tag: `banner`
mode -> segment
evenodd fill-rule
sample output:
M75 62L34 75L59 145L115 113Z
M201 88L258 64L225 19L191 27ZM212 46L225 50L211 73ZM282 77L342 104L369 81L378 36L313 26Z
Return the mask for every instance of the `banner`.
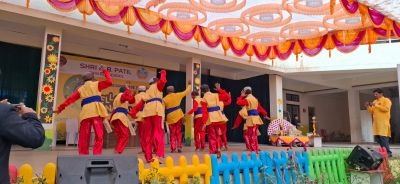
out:
M68 55L62 55L60 59L60 65L58 81L57 106L64 102L66 98L74 92L79 86L82 80L80 75L86 72L93 72L95 76L96 80L105 80L102 71L105 67L110 73L112 78L113 84L112 86L102 91L102 100L106 108L111 115L113 100L119 92L120 87L127 85L132 88L141 85L147 86L150 79L156 76L157 70L154 68L139 66L137 65L120 63L103 60L80 57ZM57 125L57 140L66 140L67 142L72 142L76 140L74 137L71 138L75 140L68 140L70 136L66 137L66 132L77 132L79 125L80 101L77 101L68 107L61 113L57 115L55 121Z

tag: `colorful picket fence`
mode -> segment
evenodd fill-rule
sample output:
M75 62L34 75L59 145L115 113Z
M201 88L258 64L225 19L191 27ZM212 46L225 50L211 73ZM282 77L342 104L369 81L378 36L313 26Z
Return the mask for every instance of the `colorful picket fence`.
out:
M44 183L49 184L55 184L56 172L56 165L53 163L49 163L47 164L46 164L43 170L43 174L40 176L35 175L32 166L28 164L25 164L20 167L17 174L17 178L11 178L12 181L14 181L19 184L40 184Z
M192 155L192 163L188 164L186 159L183 155L179 159L178 165L174 165L173 157L167 157L165 160L165 167L161 167L157 160L150 164L150 168L145 169L143 160L139 159L138 172L139 170L139 180L143 183L153 183L154 179L157 180L154 182L177 183L202 183L209 184L211 175L211 161L210 157L207 153L204 157L204 161L205 162L201 163L197 155Z
M319 183L345 184L350 183L347 174L347 165L345 160L349 155L351 151L350 149L321 149L319 150L313 150L307 153L309 160L309 177L310 179Z
M299 176L307 176L308 169L307 154L304 152L300 152L296 151L294 155L292 151L286 152L282 151L279 153L274 151L272 155L268 152L261 151L258 156L253 151L248 158L248 153L242 152L240 161L237 154L233 153L230 161L225 153L222 156L221 161L218 161L216 155L212 155L211 161L212 165L212 171L211 184L230 183L238 184L243 183L249 184L252 183L256 184L263 183L263 184L270 183L275 183L279 184L286 183L296 183L294 182L301 178Z

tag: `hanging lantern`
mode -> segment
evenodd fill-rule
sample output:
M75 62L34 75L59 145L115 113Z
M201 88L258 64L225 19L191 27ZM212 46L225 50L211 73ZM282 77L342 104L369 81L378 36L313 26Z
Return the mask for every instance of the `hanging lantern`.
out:
M165 41L167 41L167 37L171 34L173 30L172 29L171 23L170 21L166 21L166 22L161 29L164 34L165 37Z
M252 60L252 57L254 54L253 46L251 45L249 45L246 51L246 53L249 57L249 62L253 61Z
M196 30L193 37L194 37L194 39L197 43L197 47L199 47L199 43L200 43L202 39L200 31L201 28L202 30L202 27L198 26L196 26L195 30L196 28Z
M222 18L224 19L219 19L211 22L208 24L208 28L212 30L217 32L220 35L226 37L238 37L246 35L249 33L249 27L248 25L243 23L241 19L237 18Z
M158 8L158 12L162 18L169 20L174 21L180 22L193 25L198 25L204 23L207 19L207 13L203 10L197 8L187 3L172 2L170 3L166 3L162 5Z
M292 17L291 13L283 9L281 5L279 4L265 4L263 5L259 5L249 8L242 12L241 17L243 21L252 26L267 28L278 27L286 24L290 22L292 18Z
M330 34L332 33L328 34L327 39L325 43L324 48L328 50L329 52L329 58L331 58L331 50L333 50L336 46L334 43L333 39L332 38L332 34Z
M227 52L230 48L229 42L227 37L222 37L221 42L222 47L224 51L224 55L226 56L227 54Z
M236 11L241 9L242 8L246 5L246 0L189 0L190 3L194 6L200 9L211 12L223 13Z
M293 50L293 54L297 55L296 56L296 61L300 60L299 59L299 54L303 53L302 52L302 49L300 45L298 40L296 40L295 43Z
M374 28L370 28L366 30L366 33L364 37L363 38L362 43L367 44L368 44L368 53L371 53L372 51L372 47L371 45L375 43L376 43L378 37L377 33L372 29Z

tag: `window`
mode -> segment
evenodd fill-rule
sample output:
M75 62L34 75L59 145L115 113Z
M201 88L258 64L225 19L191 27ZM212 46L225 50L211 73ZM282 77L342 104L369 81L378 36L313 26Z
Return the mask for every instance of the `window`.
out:
M298 102L300 101L299 95L293 94L288 94L287 92L286 97L286 99L287 101Z

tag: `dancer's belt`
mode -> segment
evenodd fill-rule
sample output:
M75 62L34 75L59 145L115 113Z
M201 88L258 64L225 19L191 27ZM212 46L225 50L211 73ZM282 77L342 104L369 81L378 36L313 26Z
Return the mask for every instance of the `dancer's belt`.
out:
M88 97L82 100L81 105L81 107L87 104L95 102L101 102L101 96L90 96L92 97Z
M206 110L208 110L208 112L213 112L221 110L220 109L220 107L218 106L212 106L214 107L210 107Z
M115 113L119 112L120 113L124 113L126 116L128 114L128 110L127 109L122 107L119 107L115 109L114 112Z
M162 103L162 99L160 98L152 98L146 101L146 103L148 103L158 101L161 103Z
M175 107L169 108L165 110L166 114L172 113L173 112L181 108L179 107L181 106L177 106Z
M197 108L197 109L194 113L194 115L197 115L202 114L202 108Z
M254 109L250 110L247 111L248 115L253 116L257 116L258 115L258 111Z

